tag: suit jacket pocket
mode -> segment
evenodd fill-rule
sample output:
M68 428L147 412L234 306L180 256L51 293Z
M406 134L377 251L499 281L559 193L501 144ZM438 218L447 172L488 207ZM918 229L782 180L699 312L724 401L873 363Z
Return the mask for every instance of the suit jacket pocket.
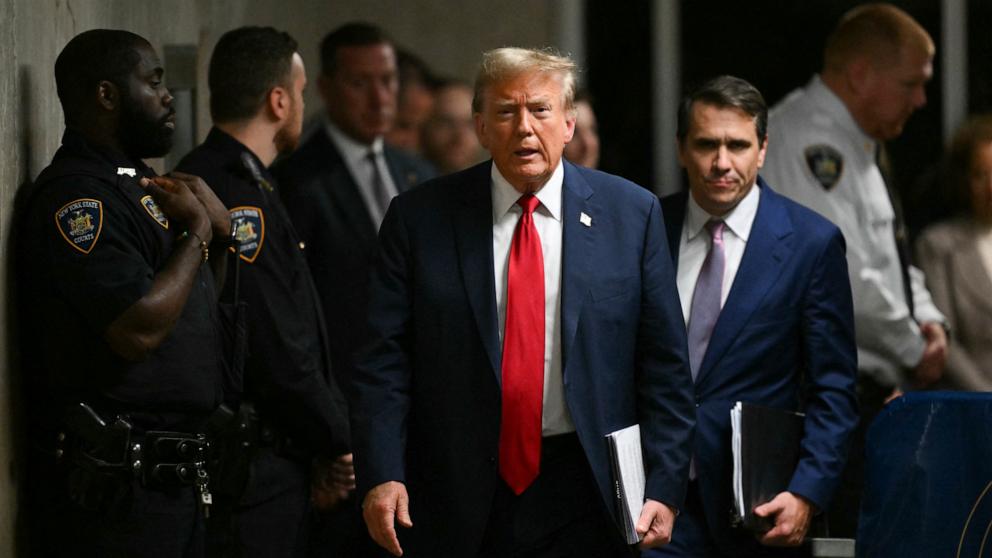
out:
M599 281L590 289L591 297L594 302L600 302L623 296L624 295L639 287L639 276L632 276L616 280L605 280Z

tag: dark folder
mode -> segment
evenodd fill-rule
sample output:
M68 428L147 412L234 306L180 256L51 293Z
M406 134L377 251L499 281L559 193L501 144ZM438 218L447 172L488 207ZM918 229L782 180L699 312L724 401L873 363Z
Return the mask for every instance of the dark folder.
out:
M749 529L763 533L774 526L769 519L760 518L753 513L754 508L771 500L777 495L787 489L799 460L800 446L804 428L804 414L786 410L766 407L747 403L737 402L731 412L734 471L734 510L736 519Z

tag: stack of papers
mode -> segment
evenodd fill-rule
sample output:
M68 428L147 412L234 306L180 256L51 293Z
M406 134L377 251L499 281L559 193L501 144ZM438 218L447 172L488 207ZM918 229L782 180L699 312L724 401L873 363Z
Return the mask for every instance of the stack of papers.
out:
M741 431L741 418L742 404L739 400L731 410L732 443L733 461L733 483L734 503L736 515L738 519L745 517L746 511L744 505L742 480Z
M636 531L636 523L640 516L644 504L645 477L639 425L634 425L606 435L612 466L616 503L623 522L624 534L628 544L637 544L640 538Z

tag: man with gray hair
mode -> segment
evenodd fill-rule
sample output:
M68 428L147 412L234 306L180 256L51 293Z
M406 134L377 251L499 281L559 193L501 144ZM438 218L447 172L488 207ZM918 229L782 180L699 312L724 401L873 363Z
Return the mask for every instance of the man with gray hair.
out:
M486 53L476 82L473 106L476 133L493 160L429 182L394 199L381 226L379 266L373 280L369 322L372 338L353 379L352 421L359 495L372 538L395 555L432 556L627 556L635 552L621 535L605 435L639 423L646 481L643 511L634 519L642 548L666 544L685 491L693 424L693 406L685 336L659 202L650 192L618 177L574 166L562 160L562 150L574 133L574 63L542 50L503 48Z

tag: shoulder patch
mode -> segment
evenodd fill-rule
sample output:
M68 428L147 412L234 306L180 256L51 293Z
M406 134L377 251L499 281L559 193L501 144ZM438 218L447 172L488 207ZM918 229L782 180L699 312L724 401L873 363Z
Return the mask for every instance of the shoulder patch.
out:
M166 229L170 228L168 219L158 206L151 195L143 196L140 201L142 205L149 215L160 225Z
M805 160L814 177L821 185L825 190L830 191L837 183L840 179L843 171L843 158L839 151L829 145L821 144L807 147L804 151Z
M57 228L62 237L75 249L84 254L89 254L95 246L102 230L102 204L99 200L87 198L81 198L68 203L58 210L54 215Z
M235 231L235 239L238 244L239 255L245 261L253 263L260 253L264 241L265 229L264 214L260 208L252 206L239 206L229 210Z

